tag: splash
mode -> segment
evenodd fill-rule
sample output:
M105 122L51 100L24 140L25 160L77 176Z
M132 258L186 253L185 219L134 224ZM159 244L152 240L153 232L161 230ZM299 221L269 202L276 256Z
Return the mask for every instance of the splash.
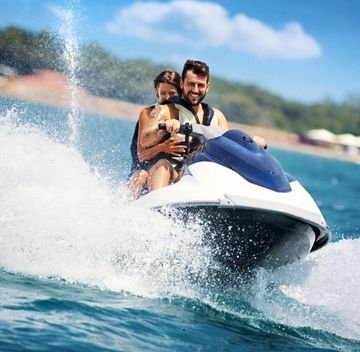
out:
M0 119L0 232L0 266L9 271L44 277L54 277L113 290L119 290L147 296L160 296L165 293L176 294L192 287L194 280L205 275L208 262L206 249L202 247L201 230L197 224L188 224L186 229L162 216L130 205L126 198L124 185L114 187L107 177L101 175L84 160L79 152L72 147L56 142L38 128L18 122L15 112L10 112Z
M81 120L81 116L79 108L79 89L80 83L77 74L80 67L80 51L76 33L77 21L78 23L77 13L74 9L75 6L73 2L69 8L53 7L54 12L60 21L60 35L64 41L64 50L63 54L70 95L70 110L68 114L68 120L70 131L69 141L72 145L76 145L78 138L78 126Z
M202 244L202 229L196 222L188 224L186 228L157 214L133 207L126 201L124 186L114 187L108 178L89 165L75 148L57 142L39 128L21 122L15 111L10 111L0 119L0 266L11 272L18 272L35 276L60 278L69 281L149 297L166 297L178 295L209 306L240 318L251 326L271 333L277 327L292 328L306 340L308 336L302 332L304 327L360 341L359 327L360 322L355 313L360 309L358 295L360 278L359 273L360 239L335 242L313 254L306 260L280 269L273 273L261 272L253 286L252 297L246 297L241 287L237 288L244 295L240 298L231 292L227 296L207 287L208 291L198 289L196 283L206 278L211 261L208 250Z
M292 327L310 327L317 330L329 332L342 337L356 340L360 340L360 317L354 313L360 311L360 301L358 293L360 289L360 273L358 269L360 265L360 239L346 239L330 244L320 251L312 254L304 261L298 262L279 269L272 273L260 272L253 289L254 295L250 300L252 305L261 312L269 320Z

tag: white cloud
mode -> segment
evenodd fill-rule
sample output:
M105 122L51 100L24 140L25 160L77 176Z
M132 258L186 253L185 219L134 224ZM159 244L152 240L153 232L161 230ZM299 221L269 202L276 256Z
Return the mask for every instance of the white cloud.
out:
M262 57L273 57L289 59L320 57L321 53L321 48L314 38L307 34L299 23L293 22L286 24L284 28L277 30L258 20L239 13L231 17L225 8L213 2L206 2L182 0L175 0L165 3L160 1L142 2L136 2L129 6L121 8L113 20L106 25L108 31L115 35L135 38L149 42L171 44L179 44L196 47L229 48L234 51L242 51Z

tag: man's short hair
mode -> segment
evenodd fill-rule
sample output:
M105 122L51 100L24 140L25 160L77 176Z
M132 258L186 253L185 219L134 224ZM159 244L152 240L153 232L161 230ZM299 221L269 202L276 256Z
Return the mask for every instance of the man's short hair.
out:
M196 60L192 60L188 59L185 63L183 68L182 75L182 80L184 80L187 72L191 71L195 74L201 77L207 77L207 81L209 81L210 75L210 73L209 66L204 62Z

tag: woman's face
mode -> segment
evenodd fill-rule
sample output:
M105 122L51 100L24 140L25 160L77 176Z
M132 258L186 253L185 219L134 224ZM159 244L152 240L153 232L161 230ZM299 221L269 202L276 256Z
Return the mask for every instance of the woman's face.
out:
M177 90L174 85L167 83L160 83L156 91L156 94L160 103L172 96L177 96L178 94Z

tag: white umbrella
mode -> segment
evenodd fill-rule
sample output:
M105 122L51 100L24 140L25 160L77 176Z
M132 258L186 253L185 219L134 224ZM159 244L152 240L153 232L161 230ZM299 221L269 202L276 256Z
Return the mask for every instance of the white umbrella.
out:
M339 144L346 146L351 146L360 147L360 137L357 137L352 134L346 133L348 134L341 134L336 136L336 142Z

